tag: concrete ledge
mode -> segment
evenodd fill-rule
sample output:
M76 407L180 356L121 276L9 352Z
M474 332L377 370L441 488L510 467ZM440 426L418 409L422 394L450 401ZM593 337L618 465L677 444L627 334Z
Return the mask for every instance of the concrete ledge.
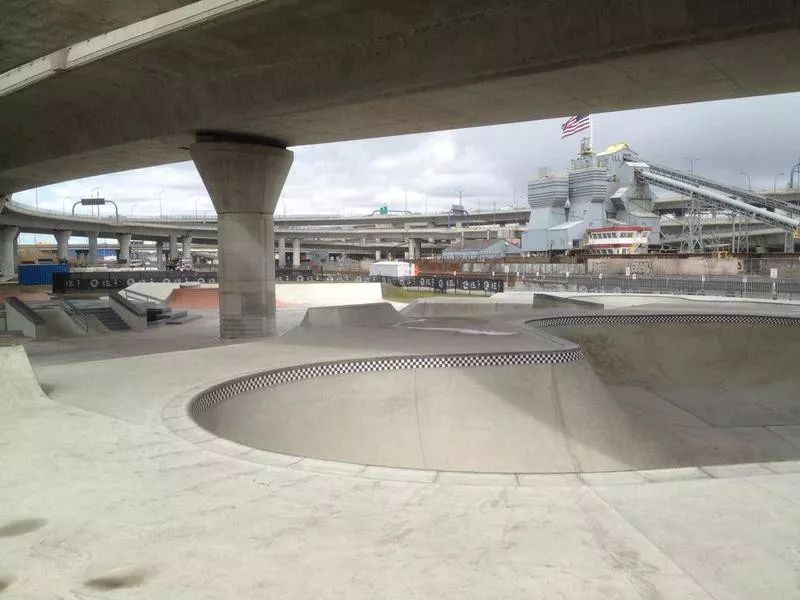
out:
M138 307L118 292L111 292L109 295L109 305L116 314L134 331L143 331L147 329L147 314L146 310Z
M5 298L6 316L6 328L10 331L21 331L24 336L35 339L44 336L46 331L46 323L45 319L34 311L26 304L21 300L14 296Z
M540 292L535 292L533 299L533 308L571 308L587 310L605 310L605 306L601 303L582 299L558 296Z

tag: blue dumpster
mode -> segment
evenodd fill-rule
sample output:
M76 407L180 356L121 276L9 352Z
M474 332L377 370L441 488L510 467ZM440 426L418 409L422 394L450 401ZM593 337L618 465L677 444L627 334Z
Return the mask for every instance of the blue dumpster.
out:
M18 266L18 277L20 285L51 285L53 273L69 272L69 265L54 263L46 264L31 265L23 264Z

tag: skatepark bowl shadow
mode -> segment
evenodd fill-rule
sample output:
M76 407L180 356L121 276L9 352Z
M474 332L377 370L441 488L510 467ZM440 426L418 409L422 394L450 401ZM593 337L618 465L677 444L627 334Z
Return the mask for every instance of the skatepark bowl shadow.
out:
M550 358L472 358L470 364L434 356L376 367L342 361L331 367L307 366L299 378L273 372L221 385L196 397L189 408L197 424L216 435L263 451L366 465L432 470L506 473L579 473L800 460L800 383L794 351L800 344L800 319L726 315L615 316L554 318L528 322L528 326L579 345L581 351L550 353Z

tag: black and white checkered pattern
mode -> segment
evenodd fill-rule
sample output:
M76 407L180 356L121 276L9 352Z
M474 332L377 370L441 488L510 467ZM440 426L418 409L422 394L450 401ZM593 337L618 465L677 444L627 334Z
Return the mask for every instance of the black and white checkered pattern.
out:
M393 370L440 368L465 368L510 366L540 364L559 364L575 362L583 359L581 350L464 354L415 356L408 356L338 361L305 365L274 370L247 376L220 384L201 393L191 401L189 410L191 415L195 417L219 403L241 394L286 383L325 376L362 373Z
M550 317L528 321L529 325L536 327L552 327L568 325L623 324L665 324L688 323L716 323L762 325L800 326L800 318L781 316L748 315L726 314L656 314L652 315L583 315Z

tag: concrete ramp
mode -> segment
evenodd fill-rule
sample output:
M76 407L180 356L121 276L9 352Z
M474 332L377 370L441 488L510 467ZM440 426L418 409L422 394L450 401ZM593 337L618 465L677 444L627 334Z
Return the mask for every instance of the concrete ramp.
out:
M219 291L218 287L201 287L181 287L174 289L168 298L167 303L170 307L184 309L219 309Z
M335 282L315 283L280 283L276 285L276 297L278 302L287 307L328 306L336 306L383 301L381 283L372 283L351 282L341 283Z
M378 302L365 304L324 307L313 307L308 309L300 327L308 328L317 327L337 328L355 326L384 326L396 324L405 320L401 314L388 302Z
M40 386L36 376L32 368L26 352L22 345L10 345L4 346L0 345L0 406L22 406L43 401L47 398Z
M404 316L410 318L488 318L496 316L529 316L533 314L533 307L527 303L515 302L493 302L488 299L422 298L414 301L401 311Z

